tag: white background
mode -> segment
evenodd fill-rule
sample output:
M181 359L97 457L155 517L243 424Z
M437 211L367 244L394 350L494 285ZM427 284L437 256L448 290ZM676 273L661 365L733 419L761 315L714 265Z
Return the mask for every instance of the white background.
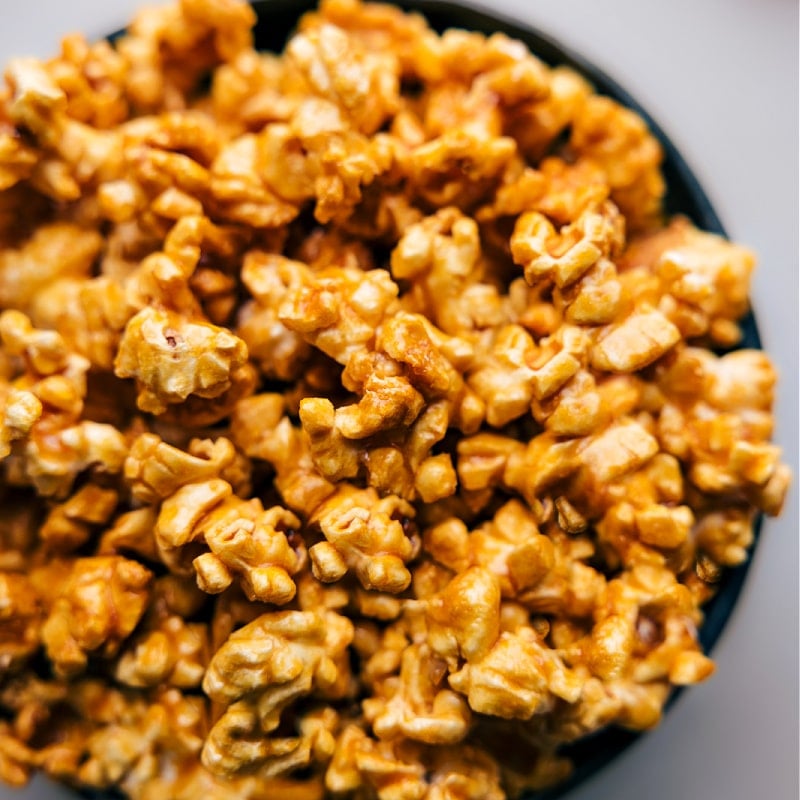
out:
M698 176L732 237L749 245L761 255L752 297L763 340L781 370L777 438L797 475L798 411L798 15L796 0L532 0L485 0L485 5L542 28L604 69L635 96L671 136ZM714 653L719 669L713 680L684 694L660 726L568 800L798 800L798 511L796 483L781 520L767 522L738 607ZM140 0L0 0L0 63L17 54L50 55L64 33L77 29L95 38L122 26ZM71 795L37 782L21 793L0 787L0 800L53 800Z

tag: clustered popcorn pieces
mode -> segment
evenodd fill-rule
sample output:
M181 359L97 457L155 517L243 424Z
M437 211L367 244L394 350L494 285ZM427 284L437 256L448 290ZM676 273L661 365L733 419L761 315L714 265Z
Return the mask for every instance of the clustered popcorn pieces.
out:
M0 504L0 777L21 785L37 770L75 786L116 790L133 800L338 797L365 800L497 800L560 782L571 771L561 747L612 723L640 731L656 725L671 688L704 680L714 669L698 643L697 629L723 570L746 560L756 513L778 514L790 478L771 439L775 373L765 354L736 346L754 259L749 251L662 213L661 150L642 120L565 67L550 68L504 34L434 33L420 16L356 0L327 0L304 18L280 57L253 50L254 11L240 0L184 0L140 13L114 45L70 35L52 60L13 59L0 92Z

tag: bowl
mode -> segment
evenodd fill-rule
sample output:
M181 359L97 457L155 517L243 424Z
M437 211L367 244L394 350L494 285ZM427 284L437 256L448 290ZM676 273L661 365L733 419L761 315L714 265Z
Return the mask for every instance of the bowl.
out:
M456 27L487 33L502 32L523 42L546 63L568 65L586 77L600 93L609 95L641 115L661 143L665 155L663 169L668 189L664 205L670 214L680 213L690 218L699 228L725 235L722 223L697 179L678 150L648 112L621 86L589 61L537 29L476 7L437 0L402 0L393 3L403 9L423 13L433 28L439 30ZM576 768L571 778L555 789L526 795L526 800L552 800L561 797L625 751L642 735L616 729L598 733L570 747L567 751L575 762ZM253 4L259 17L255 32L257 49L280 51L300 15L316 6L315 0L257 0ZM739 595L750 565L749 559L742 566L726 571L715 596L705 607L705 621L700 631L700 638L706 653L713 649L729 618ZM741 347L760 348L761 342L754 317L751 313L741 323L743 334ZM114 795L87 792L82 795L100 800ZM675 691L667 705L671 707L682 692ZM755 524L756 546L761 522L760 517Z

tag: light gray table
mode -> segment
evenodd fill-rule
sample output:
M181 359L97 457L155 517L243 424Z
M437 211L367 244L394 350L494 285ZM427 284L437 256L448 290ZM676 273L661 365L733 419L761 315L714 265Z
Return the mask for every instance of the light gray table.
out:
M776 436L797 476L798 430L798 12L796 0L672 0L660 3L637 0L485 0L484 4L537 26L588 57L623 84L648 110L674 140L705 187L730 234L761 254L752 297L763 340L782 372ZM714 654L719 669L713 680L684 694L662 725L590 782L570 795L570 800L798 800L798 495L795 483L782 519L767 522L742 597ZM122 26L140 0L0 0L0 63L17 54L50 55L62 34L76 29L96 37ZM0 787L0 800L57 800L71 795L38 781L21 793Z

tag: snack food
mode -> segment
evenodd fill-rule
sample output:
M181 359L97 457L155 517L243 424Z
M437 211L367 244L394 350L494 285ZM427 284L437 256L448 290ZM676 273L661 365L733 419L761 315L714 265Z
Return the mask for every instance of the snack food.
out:
M8 592L25 607L11 616L33 641L41 629L48 657L65 676L29 692L39 705L19 706L8 746L32 751L15 760L95 785L120 782L131 796L187 794L213 780L196 766L201 742L208 766L226 773L312 768L296 792L328 790L486 797L559 778L564 768L554 746L612 720L643 728L655 721L670 683L691 683L709 670L691 628L721 566L742 559L750 530L750 503L777 511L785 475L769 445L771 370L761 354L715 357L682 340L731 342L742 301L750 264L748 254L678 223L652 235L661 190L657 146L636 118L595 97L572 74L549 70L500 38L432 37L416 21L330 2L322 10L340 31L308 23L283 64L258 58L240 97L261 108L249 119L221 67L211 97L231 104L202 130L205 110L131 124L128 162L115 171L114 136L97 136L107 148L75 199L60 196L69 252L102 252L100 276L72 269L45 294L29 279L8 304L35 317L33 329L15 314L3 319L6 351L27 358L24 375L9 381L8 439L17 441L7 475L57 499L45 525L30 521L24 532L44 545L13 548L35 586ZM211 38L198 22L205 5L189 2L138 30L187 34L179 44L121 43L120 52L165 54L163 96L140 110L172 105L187 88L194 44ZM124 607L146 615L131 635L113 597L96 609L92 587L102 580L131 594ZM118 494L106 517L87 517L83 487ZM387 53L423 85L387 91ZM170 654L177 628L192 626L208 643ZM64 733L61 767L40 736L57 718ZM135 379L140 414L107 402ZM39 400L48 438L23 434ZM153 590L134 580L135 563L161 573ZM212 791L259 792L252 775ZM212 37L235 53L242 36L231 27ZM266 90L288 86L282 96L247 97L262 76ZM372 43L363 57L344 58L353 39ZM298 588L287 609L259 605L284 599L287 582ZM70 161L59 150L49 171L70 175ZM27 180L34 197L43 192L38 161ZM566 124L573 138L541 158ZM516 761L498 758L508 738L516 740ZM199 672L215 707L195 694ZM223 592L209 601L194 589L195 572L203 589ZM88 373L87 411L75 408ZM195 678L175 676L181 654ZM34 517L45 505L32 496L24 510ZM220 6L214 13L230 22L236 6ZM299 106L272 118L294 94ZM99 683L80 678L84 659ZM88 720L79 730L64 708ZM39 224L40 241L59 234ZM7 274L24 275L17 259Z

